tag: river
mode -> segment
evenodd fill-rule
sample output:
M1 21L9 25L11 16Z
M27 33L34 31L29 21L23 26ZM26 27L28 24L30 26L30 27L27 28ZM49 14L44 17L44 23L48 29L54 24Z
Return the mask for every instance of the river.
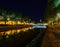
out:
M15 31L15 29L1 32L0 35L0 43L1 47L36 47L34 46L38 47L42 47L41 46L43 39L44 36L46 31L46 28L34 28L30 27L30 28L16 29Z

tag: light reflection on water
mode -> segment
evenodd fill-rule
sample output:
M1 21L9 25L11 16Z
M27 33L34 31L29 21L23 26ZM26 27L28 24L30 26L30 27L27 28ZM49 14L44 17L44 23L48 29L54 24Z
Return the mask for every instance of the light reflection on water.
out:
M46 25L38 26L39 25L35 25L31 28L47 28Z
M7 31L3 32L5 31L1 32L0 31L0 36L7 35L13 35L14 33L18 33L17 34L21 32L21 31L25 32L27 30L32 29L34 28L30 27L28 28L24 28L16 30L11 30Z

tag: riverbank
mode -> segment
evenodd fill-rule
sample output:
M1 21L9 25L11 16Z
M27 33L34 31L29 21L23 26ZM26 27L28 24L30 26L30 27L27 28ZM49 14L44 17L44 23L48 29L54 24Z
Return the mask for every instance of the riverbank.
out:
M13 29L20 29L25 28L32 27L32 25L26 25L22 24L24 25L18 24L20 25L0 25L0 32Z

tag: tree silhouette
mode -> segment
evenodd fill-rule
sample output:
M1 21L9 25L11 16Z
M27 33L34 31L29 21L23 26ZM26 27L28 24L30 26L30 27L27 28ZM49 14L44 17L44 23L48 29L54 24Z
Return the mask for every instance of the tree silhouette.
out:
M49 20L47 19L54 18L55 18L57 13L57 9L59 8L54 8L54 1L56 0L48 0L46 9L45 14L45 18L47 22Z

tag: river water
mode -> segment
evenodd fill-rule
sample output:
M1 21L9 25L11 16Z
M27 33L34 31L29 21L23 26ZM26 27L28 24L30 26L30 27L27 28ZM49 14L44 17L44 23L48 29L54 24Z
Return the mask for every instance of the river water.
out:
M42 43L43 38L46 31L45 32L46 28L47 27L43 28L35 26L34 25L32 29L32 27L19 29L14 30L16 29L6 31L0 32L0 45L4 47L19 47L17 46L24 47L36 47L34 46L40 47Z

